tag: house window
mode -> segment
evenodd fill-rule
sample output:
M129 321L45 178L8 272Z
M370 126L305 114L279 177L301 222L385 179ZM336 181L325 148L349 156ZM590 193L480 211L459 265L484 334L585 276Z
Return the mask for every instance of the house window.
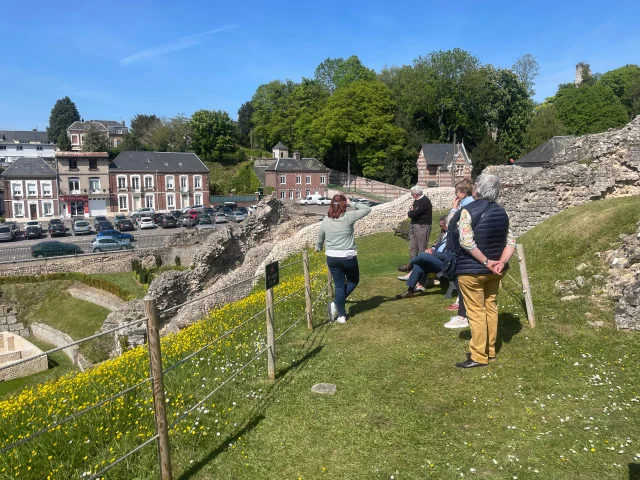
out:
M68 183L69 181L69 188L70 192L80 191L79 181L79 178L69 178Z
M117 179L117 183L118 189L126 189L127 185L125 176L118 176Z
M296 175L296 182L294 183L298 184L301 184L301 175Z
M289 199L293 199L294 198L294 194L293 190L290 190L289 193Z
M166 176L166 189L174 189L174 176Z
M16 145L16 149L17 151L21 151L23 150L23 146L19 145L17 147Z
M153 187L153 176L149 175L145 175L144 177L144 181L145 189L152 189Z
M130 180L131 182L132 189L135 191L139 191L140 187L140 177L138 176L131 176Z
M182 176L181 175L180 180L181 191L188 191L188 177L186 176Z
M154 208L154 196L152 195L147 195L145 198L145 207L150 208Z
M13 205L13 209L14 217L23 217L24 215L24 206L22 202L14 202Z
M306 190L305 197L308 197L310 194L310 190Z
M89 169L94 171L98 170L98 168L97 159L93 158L90 158L89 161Z
M90 177L89 180L89 187L91 192L96 193L101 190L100 189L100 178L96 177Z
M121 139L114 139L113 141L113 145L114 147L118 147L122 141Z
M120 134L119 135L123 134L123 129L121 128L117 128L116 130L116 134Z
M79 145L79 136L77 135L71 135L71 144L74 145Z
M4 145L0 145L0 150L6 150L6 146Z
M43 216L52 216L53 214L53 202L49 202L51 201L47 202L43 202L42 204L43 208Z
M311 184L311 177L310 175L306 175L305 178L305 183L307 184Z
M296 193L296 198L299 199L301 198L301 194L300 190L297 190Z
M280 178L280 184L286 184L286 175L281 175Z
M175 208L175 195L171 193L169 194L167 194L167 208Z
M12 183L12 191L14 196L19 196L23 195L22 190L22 183L20 182L16 183Z
M282 190L280 193L280 197L281 199L285 199L286 197L286 191Z
M127 195L120 195L118 198L119 205L119 209L122 210L127 210L128 208L128 199Z
M464 174L464 165L456 165L455 168L455 176L463 176Z
M202 177L200 176L194 176L194 188L197 189L201 189L202 187L202 181L201 183ZM197 201L196 203L198 203Z
M78 169L77 160L73 159L69 159L68 161L69 165L69 170L76 170Z
M197 192L194 196L194 201L196 205L202 205L202 194L198 193Z
M43 149L43 147L41 146L37 146L36 149L38 151L42 151Z
M36 183L27 183L27 192L28 196L37 196L37 188Z
M324 185L326 182L326 177L325 175L321 175L320 178L320 184Z
M41 182L42 195L45 196L51 196L52 194L52 187L51 182L47 182L49 181L45 182Z

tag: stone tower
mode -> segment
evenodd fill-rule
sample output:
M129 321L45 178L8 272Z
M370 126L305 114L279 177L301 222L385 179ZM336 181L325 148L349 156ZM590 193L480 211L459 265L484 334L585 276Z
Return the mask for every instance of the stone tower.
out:
M575 78L574 83L577 87L581 84L585 76L591 75L590 66L583 62L579 62L576 66Z

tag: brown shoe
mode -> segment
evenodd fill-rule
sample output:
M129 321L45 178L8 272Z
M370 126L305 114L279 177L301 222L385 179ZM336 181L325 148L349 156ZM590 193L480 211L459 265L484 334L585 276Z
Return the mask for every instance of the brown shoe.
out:
M397 270L401 272L407 272L411 271L412 268L410 264L405 264L397 267Z
M396 299L413 298L415 295L415 293L411 291L406 291L405 293L399 294L396 295Z

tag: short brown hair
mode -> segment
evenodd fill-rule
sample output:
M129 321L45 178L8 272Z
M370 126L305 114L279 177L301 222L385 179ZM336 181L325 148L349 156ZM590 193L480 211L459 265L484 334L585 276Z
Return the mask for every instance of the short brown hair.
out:
M472 182L468 179L464 179L462 180L456 184L455 188L455 192L457 192L464 193L467 197L472 195L472 186L473 186Z
M347 199L344 195L340 194L336 194L332 199L327 216L334 219L340 218L346 211L347 207Z

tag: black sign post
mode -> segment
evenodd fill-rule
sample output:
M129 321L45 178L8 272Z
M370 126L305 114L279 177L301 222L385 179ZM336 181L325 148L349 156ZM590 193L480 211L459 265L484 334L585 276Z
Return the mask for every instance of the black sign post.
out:
M278 261L265 265L265 289L270 289L279 284L279 265Z

